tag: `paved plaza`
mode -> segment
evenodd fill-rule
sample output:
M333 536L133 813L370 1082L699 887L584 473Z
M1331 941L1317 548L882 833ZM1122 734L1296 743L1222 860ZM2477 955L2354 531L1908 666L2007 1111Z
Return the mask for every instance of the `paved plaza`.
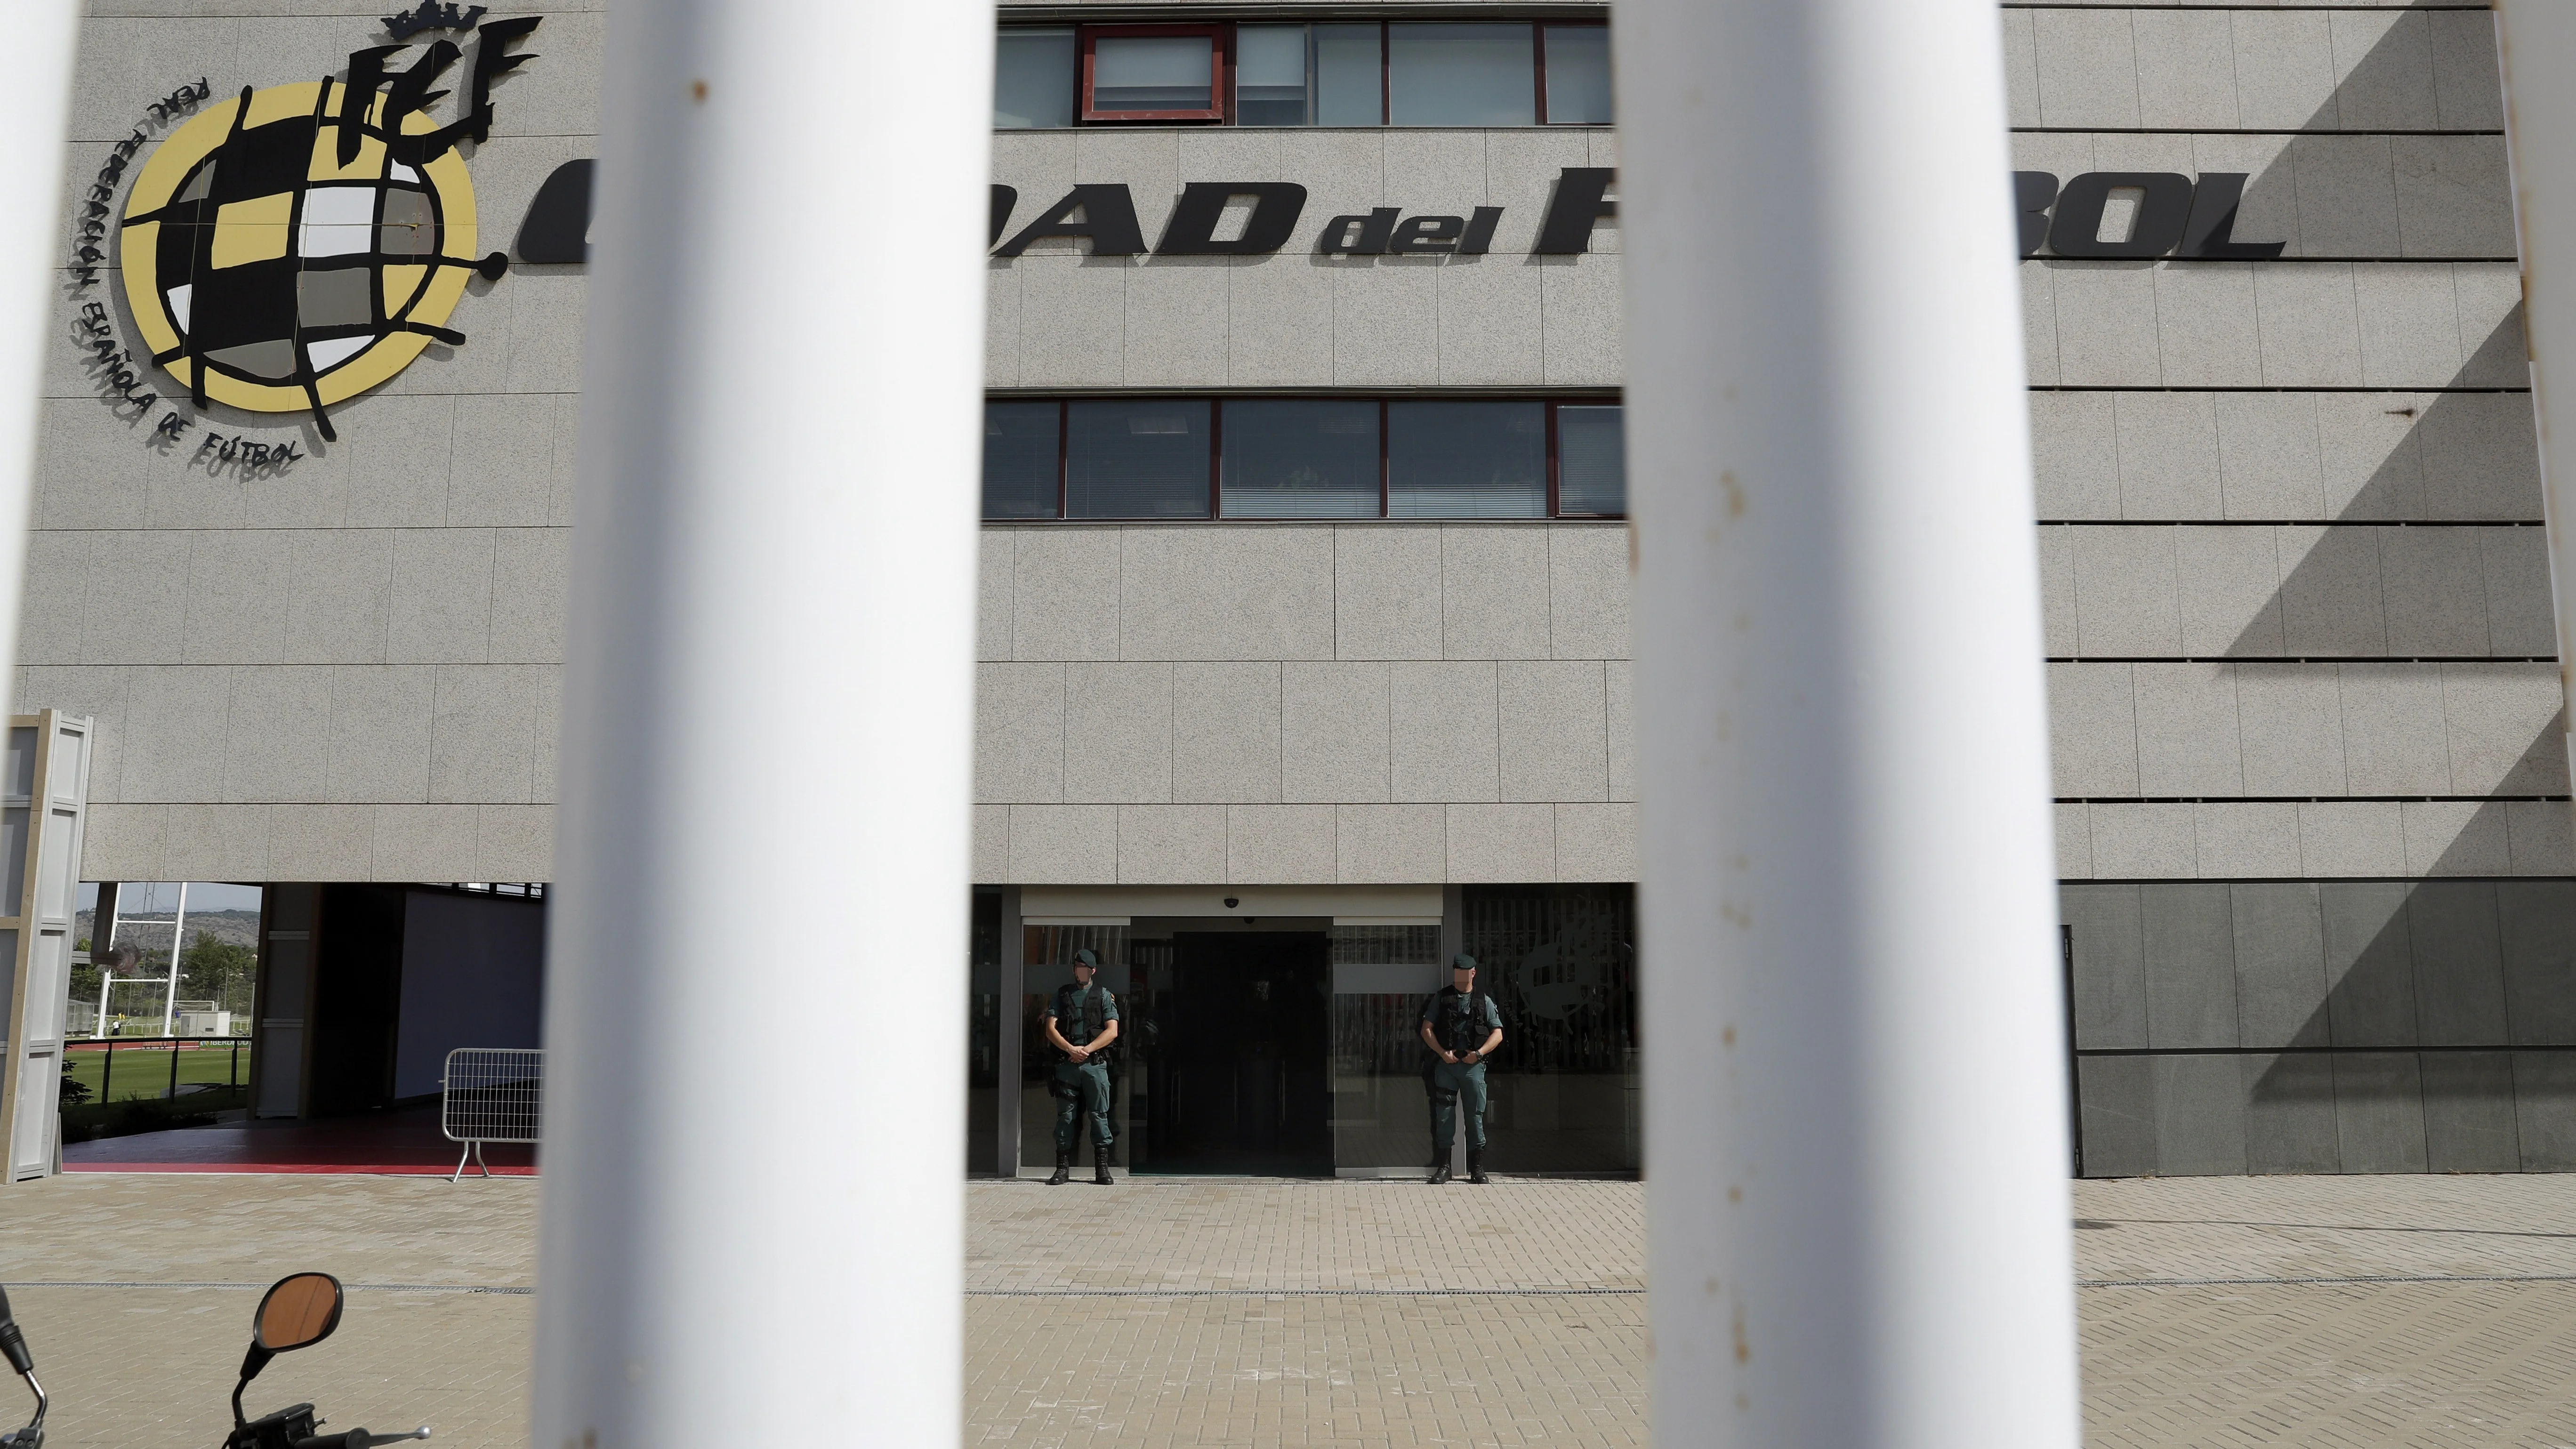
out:
M1646 1443L1642 1192L1635 1184L1507 1181L1491 1186L1146 1178L1110 1189L985 1182L970 1186L965 1436L968 1446L1631 1445ZM2158 1179L2077 1185L2075 1208L2089 1445L2576 1446L2576 1176ZM50 1442L62 1449L203 1449L218 1439L256 1288L294 1268L325 1267L356 1287L336 1338L273 1364L252 1393L262 1405L314 1398L339 1427L432 1425L449 1449L522 1442L536 1182L371 1177L84 1174L0 1194L0 1263L57 1405Z

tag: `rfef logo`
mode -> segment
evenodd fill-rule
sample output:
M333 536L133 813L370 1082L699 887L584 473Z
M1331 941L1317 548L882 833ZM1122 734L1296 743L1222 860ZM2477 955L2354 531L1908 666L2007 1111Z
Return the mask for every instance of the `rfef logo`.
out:
M423 111L445 93L427 89L462 53L443 39L406 73L386 75L383 59L406 46L378 47L351 55L348 78L251 90L203 110L163 141L138 174L122 216L121 255L126 296L152 361L184 386L199 409L210 399L255 412L310 412L323 439L337 437L324 408L389 381L434 341L460 345L465 337L445 326L473 271L496 280L508 266L504 253L480 254L473 187L457 142L488 137L491 80L530 58L503 49L538 24L527 18L482 26L468 105L457 122L437 127Z

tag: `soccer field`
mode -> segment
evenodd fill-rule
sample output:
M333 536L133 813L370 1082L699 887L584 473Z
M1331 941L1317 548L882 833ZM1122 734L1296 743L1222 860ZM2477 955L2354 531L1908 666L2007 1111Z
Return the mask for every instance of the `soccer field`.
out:
M89 1088L88 1103L165 1098L171 1095L173 1055L169 1042L116 1044L111 1067L107 1041L66 1043L64 1076ZM179 1043L175 1054L180 1101L185 1101L191 1087L217 1089L246 1081L250 1053L248 1038L214 1038Z

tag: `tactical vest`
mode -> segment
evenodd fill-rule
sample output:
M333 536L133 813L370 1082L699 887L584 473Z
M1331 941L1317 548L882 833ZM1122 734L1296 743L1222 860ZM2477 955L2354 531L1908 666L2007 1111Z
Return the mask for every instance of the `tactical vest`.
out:
M1487 1014L1488 995L1480 988L1468 993L1464 1014L1455 1008L1460 999L1454 987L1445 987L1432 998L1434 1033L1453 1055L1481 1049L1493 1029Z
M1054 1004L1054 1011L1059 1031L1073 1045L1082 1046L1097 1039L1105 1030L1107 1022L1106 1010L1110 997L1108 990L1095 982L1084 999L1079 1021L1079 1031L1069 1030L1075 1023L1072 1013L1072 997L1083 988L1070 984L1058 988Z

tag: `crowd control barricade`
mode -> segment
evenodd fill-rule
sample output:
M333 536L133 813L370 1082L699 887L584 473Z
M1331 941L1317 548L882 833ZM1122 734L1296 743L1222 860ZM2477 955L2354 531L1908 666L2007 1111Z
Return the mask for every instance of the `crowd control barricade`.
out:
M463 1145L451 1182L458 1181L469 1158L487 1178L491 1175L481 1153L485 1143L536 1144L539 1140L543 1091L543 1049L455 1048L447 1056L444 1069L441 1123L443 1135Z

